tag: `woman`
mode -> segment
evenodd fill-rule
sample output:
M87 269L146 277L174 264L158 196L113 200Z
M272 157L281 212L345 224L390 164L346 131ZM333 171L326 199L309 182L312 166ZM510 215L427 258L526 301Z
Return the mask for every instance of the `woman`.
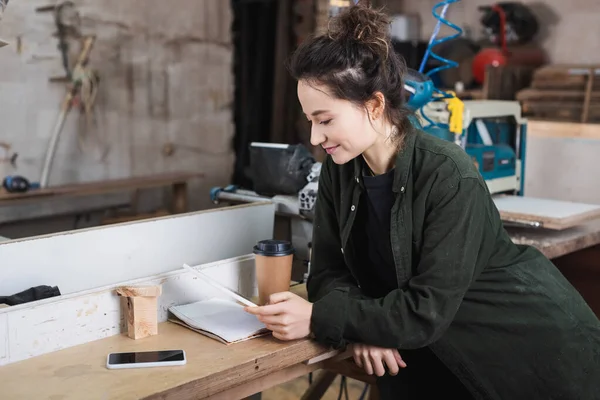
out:
M355 6L331 21L328 34L305 41L292 58L291 70L298 82L298 97L311 126L311 144L323 147L328 155L322 167L314 225L311 272L307 285L309 302L288 292L273 295L269 305L247 309L267 325L278 339L291 340L312 335L318 342L338 348L353 346L355 362L370 374L376 374L383 399L433 399L455 395L462 399L600 399L600 322L577 292L546 257L532 247L514 245L506 232L485 183L467 154L457 146L412 128L403 104L403 63L390 47L387 16L362 6Z

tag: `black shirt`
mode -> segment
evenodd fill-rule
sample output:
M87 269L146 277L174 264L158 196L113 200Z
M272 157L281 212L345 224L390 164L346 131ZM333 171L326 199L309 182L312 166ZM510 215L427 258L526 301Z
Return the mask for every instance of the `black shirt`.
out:
M363 292L374 298L382 298L397 287L396 271L390 239L391 211L396 197L392 189L395 169L384 174L372 177L368 172L363 175L365 191L361 195L353 232L355 251L363 266L359 271L359 283ZM462 399L469 399L473 398L455 376L433 353L428 347L418 349L402 350L401 355L410 368L402 369L397 380L387 374L383 379L391 380L390 384L385 386L389 392L382 395L387 398L395 398L400 393L415 399L431 399L440 398L449 393L457 395ZM365 171L370 171L365 164ZM433 380L437 385L430 385Z
M360 269L360 282L362 291L373 297L382 297L391 291L397 288L397 281L395 267L390 238L391 211L395 200L395 195L392 189L395 170L394 169L382 175L372 176L365 173L363 180L365 189L362 194L357 211L357 223L355 223L353 232L355 251L364 267ZM367 166L364 171L369 171Z

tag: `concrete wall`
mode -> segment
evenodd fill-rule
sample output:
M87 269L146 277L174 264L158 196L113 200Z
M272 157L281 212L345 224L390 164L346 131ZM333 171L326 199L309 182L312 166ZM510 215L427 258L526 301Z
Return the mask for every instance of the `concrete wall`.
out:
M75 0L82 22L81 26L83 34L95 34L98 38L91 57L91 67L99 72L101 79L96 108L97 126L86 130L81 128L79 110L72 111L61 135L50 179L50 184L61 184L148 174L179 170L203 171L206 175L205 180L191 186L191 206L196 209L210 206L208 195L210 186L228 184L233 169L234 155L230 145L233 135L232 105L233 101L232 50L230 27L232 17L228 0L177 0L168 2L153 0ZM48 82L50 77L63 75L52 13L36 13L35 8L55 3L47 0L21 0L11 2L0 25L0 36L11 44L0 51L0 141L6 142L19 154L16 169L5 163L0 164L0 175L19 174L37 182L40 178L44 155L65 89L64 84ZM170 156L163 155L162 148L167 143L175 143L175 153ZM78 53L77 43L71 43L72 53Z
M598 0L573 0L569 1L561 0L522 0L521 3L528 5L536 15L543 26L540 39L543 47L549 55L551 62L558 63L600 63L600 53L594 50L597 46L597 39L600 35L600 5ZM419 15L421 20L421 35L424 40L428 40L437 21L432 15L432 7L441 0L378 0L378 4L385 5L389 13L414 13ZM447 17L450 21L464 29L468 27L476 38L481 36L481 30L479 6L494 4L492 0L463 0L450 6Z

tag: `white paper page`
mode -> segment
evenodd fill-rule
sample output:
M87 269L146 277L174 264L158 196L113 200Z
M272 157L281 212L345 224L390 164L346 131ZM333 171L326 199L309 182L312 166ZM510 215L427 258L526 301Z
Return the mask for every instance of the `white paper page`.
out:
M206 300L184 305L171 307L170 310L174 315L192 327L213 333L221 337L227 341L232 342L246 338L267 327L254 316L243 311L244 307L232 301L215 298L212 299Z

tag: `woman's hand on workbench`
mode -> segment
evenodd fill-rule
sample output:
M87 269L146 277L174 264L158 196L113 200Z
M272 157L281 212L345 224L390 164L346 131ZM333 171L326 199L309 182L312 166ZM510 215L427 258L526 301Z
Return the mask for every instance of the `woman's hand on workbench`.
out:
M406 364L400 355L397 349L390 349L356 343L352 345L353 357L356 364L361 368L363 368L368 375L372 375L374 374L379 377L383 376L386 371L384 365L385 364L390 375L397 375L400 368L405 368Z
M292 340L304 338L310 335L310 326L312 311L312 304L299 296L290 292L282 292L271 295L268 305L253 307L246 307L244 311L256 315L259 320L264 323L267 328L273 332L273 336L281 340Z

